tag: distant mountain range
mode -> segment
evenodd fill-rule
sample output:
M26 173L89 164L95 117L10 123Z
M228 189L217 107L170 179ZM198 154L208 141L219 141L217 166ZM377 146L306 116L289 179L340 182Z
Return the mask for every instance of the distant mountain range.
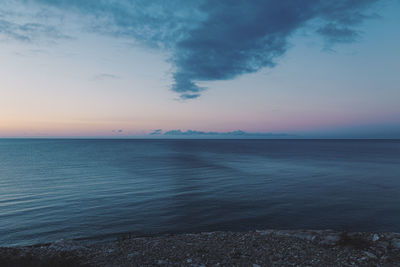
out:
M181 138L185 137L190 138L295 138L295 135L291 135L284 133L250 133L240 130L233 131L227 132L210 132L191 130L183 131L179 129L175 130L163 131L162 129L158 129L149 134L149 135L153 137L174 138Z

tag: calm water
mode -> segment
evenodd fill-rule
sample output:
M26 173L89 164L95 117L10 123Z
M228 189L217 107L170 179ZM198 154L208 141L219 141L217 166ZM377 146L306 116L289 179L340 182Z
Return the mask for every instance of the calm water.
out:
M171 232L189 232L223 230L244 230L273 228L286 229L297 229L301 228L376 231L400 231L400 141L294 140L12 140L0 139L0 246L29 244L52 241L64 238L78 238L96 240L114 238L121 233L149 234Z

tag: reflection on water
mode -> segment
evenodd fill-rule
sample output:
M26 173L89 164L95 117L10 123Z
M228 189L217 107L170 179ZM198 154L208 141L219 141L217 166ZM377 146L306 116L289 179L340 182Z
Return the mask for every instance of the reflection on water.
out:
M54 241L63 238L92 238L96 240L113 237L122 232L133 232L139 234L174 232L189 232L223 230L243 230L273 228L345 229L349 230L400 231L400 141L382 140L149 140L11 140L2 139L0 143L0 245L15 245Z

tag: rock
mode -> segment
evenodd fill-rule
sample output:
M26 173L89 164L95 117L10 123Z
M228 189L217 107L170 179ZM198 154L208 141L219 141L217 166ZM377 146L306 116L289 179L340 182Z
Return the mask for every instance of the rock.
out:
M81 249L85 249L85 247L84 247L77 242L76 242L72 240L67 240L61 239L51 244L51 245L47 248L51 250L62 251L71 251Z
M367 257L363 257L359 259L359 261L363 261L367 260Z
M379 240L380 238L378 234L374 234L372 240L375 242Z
M389 245L389 242L385 241L381 241L380 243L379 241L379 246L385 249L386 250Z
M310 241L314 241L316 238L317 237L313 234L309 233L301 233L299 234L292 234L291 236L297 237L302 239Z
M340 236L338 235L334 235L330 234L324 237L323 238L320 242L320 244L325 245L334 245L340 240Z
M389 258L389 256L385 255L381 257L382 262L383 261L387 261Z
M255 232L260 234L263 235L269 235L274 231L270 230L256 230Z
M127 255L127 259L128 257L129 259L134 257L140 255L140 253L136 251L134 252L130 253Z
M175 235L161 236L156 239L159 243L157 250L153 248L155 237L131 239L124 242L108 242L92 244L81 242L62 240L46 245L11 248L0 248L0 266L16 266L11 263L4 265L2 260L15 260L31 261L33 265L45 260L50 262L56 259L66 260L68 264L63 266L79 266L79 262L91 264L101 267L112 266L126 266L130 264L137 266L191 266L195 267L208 266L244 266L257 267L274 265L279 266L348 266L352 264L358 266L400 266L400 236L393 233L379 233L374 237L375 233L346 233L327 231L287 231L279 230L277 235L273 230L269 236L262 235L262 231L256 232L234 233L228 232L224 233L189 235ZM359 247L357 242L362 242ZM390 234L390 239L386 236Z
M370 252L366 251L364 251L364 253L368 258L373 259L377 259L377 256L374 254Z
M400 249L400 239L396 238L392 239L391 243L394 248L396 249Z

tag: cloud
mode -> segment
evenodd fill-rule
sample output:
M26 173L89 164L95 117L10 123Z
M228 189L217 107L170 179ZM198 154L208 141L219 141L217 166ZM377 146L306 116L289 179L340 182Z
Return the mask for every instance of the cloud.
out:
M150 135L156 135L164 137L173 138L291 138L295 135L290 135L283 133L248 133L241 130L234 131L228 132L210 132L190 130L185 131L179 130L181 129L175 130L169 130L162 134L162 129L150 133Z
M23 23L21 24L6 20L0 18L0 34L4 35L10 38L20 41L30 42L36 39L40 36L44 35L53 39L68 38L68 36L61 34L55 27L37 23Z
M362 22L367 16L362 13L368 6L376 1L369 0L353 1L340 0L315 1L311 0L301 1L286 0L274 1L236 1L223 0L219 1L208 1L202 6L202 10L208 15L207 19L198 27L190 31L185 39L178 41L175 48L173 59L176 70L174 75L175 81L173 88L178 93L198 93L205 89L196 85L195 81L210 81L232 79L239 75L255 72L265 67L274 67L277 59L286 52L289 38L295 31L311 22L320 26L316 32L326 38L330 42L351 42L357 37L358 33L353 27Z
M100 81L112 79L121 79L121 77L119 76L107 73L100 73L96 75L93 78L93 80L97 80L96 81L100 80Z
M52 16L43 9L37 8L33 8L31 5L27 6L24 5L25 1L2 0L0 7L0 40L8 39L26 42L33 42L45 38L52 41L60 39L72 39L69 35L65 34L61 28L62 21L58 16L54 15Z
M201 95L197 93L193 94L192 92L192 94L188 93L190 94L186 93L182 93L180 96L181 99L185 100L190 99L194 99L199 97Z
M169 60L173 68L171 89L179 94L182 99L197 98L206 88L199 86L197 82L233 79L240 75L256 72L265 67L274 67L281 56L287 51L290 38L297 30L305 27L314 28L316 33L322 36L330 43L345 43L355 41L360 34L356 27L371 16L367 13L379 0L237 0L199 0L195 1L179 0L149 0L87 0L83 1L49 0L19 0L25 3L32 3L43 6L61 9L80 14L89 19L88 30L98 33L131 38L136 43L168 51L171 56ZM15 38L23 39L25 35L12 30L6 30L10 35L15 34ZM2 27L8 29L14 27Z
M359 36L358 32L356 32L352 30L347 27L339 26L336 25L331 23L332 24L329 24L325 25L317 30L317 32L323 35L327 38L330 43L335 42L343 42L341 43L351 42L355 41L358 36Z

